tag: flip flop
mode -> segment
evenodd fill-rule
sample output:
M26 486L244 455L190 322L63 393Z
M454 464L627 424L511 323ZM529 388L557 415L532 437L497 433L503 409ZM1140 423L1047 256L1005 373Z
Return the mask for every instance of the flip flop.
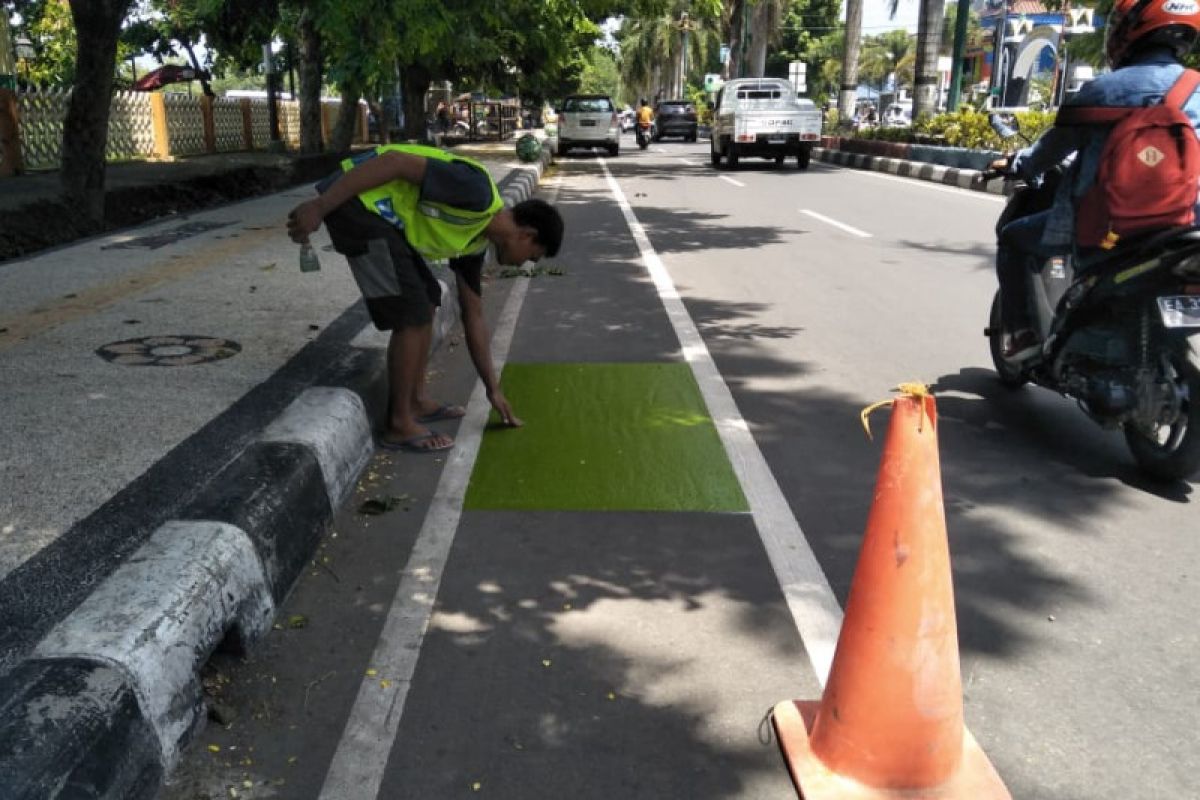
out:
M466 411L462 406L446 403L441 405L431 413L416 417L419 423L426 424L439 421L459 419L465 416Z
M437 438L438 434L432 432L424 433L396 442L380 438L380 447L387 450L420 453L431 453L450 449L455 445L452 439L449 444L441 445L422 446L424 442Z

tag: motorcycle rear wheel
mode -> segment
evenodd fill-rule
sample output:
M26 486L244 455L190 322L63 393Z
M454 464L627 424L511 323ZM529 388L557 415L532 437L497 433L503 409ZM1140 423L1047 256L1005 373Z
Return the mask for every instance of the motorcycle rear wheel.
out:
M998 291L993 301L989 317L989 348L994 367L1001 383L1012 390L1022 387L1027 381L1024 373L1019 366L1012 363L1003 357L1003 330L1000 314L1000 296Z
M1149 476L1164 481L1185 480L1200 471L1200 354L1185 352L1172 356L1171 365L1175 373L1174 379L1185 395L1179 418L1169 426L1159 426L1152 434L1135 425L1126 424L1123 429L1126 442L1140 469Z

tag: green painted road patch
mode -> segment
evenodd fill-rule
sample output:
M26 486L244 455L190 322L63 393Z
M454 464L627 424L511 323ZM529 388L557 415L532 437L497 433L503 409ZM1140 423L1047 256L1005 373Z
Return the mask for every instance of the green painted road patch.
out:
M502 377L503 392L526 425L518 430L488 426L466 495L465 509L573 510L748 511L747 504L688 365L670 363L568 364L507 364Z

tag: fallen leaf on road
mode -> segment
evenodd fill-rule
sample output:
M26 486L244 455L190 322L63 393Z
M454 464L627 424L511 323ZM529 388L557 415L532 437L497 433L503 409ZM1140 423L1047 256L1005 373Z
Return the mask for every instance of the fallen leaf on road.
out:
M291 615L288 620L288 628L297 629L307 627L308 621L306 617L302 615Z

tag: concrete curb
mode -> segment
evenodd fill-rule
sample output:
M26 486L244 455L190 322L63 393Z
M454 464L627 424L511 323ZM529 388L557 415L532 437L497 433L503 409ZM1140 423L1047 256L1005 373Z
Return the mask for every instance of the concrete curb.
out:
M383 426L388 382L382 350L340 379L341 386L310 386L245 449L210 481L178 518L167 522L39 643L33 655L0 679L0 783L6 800L54 798L152 798L205 721L198 672L219 644L248 648L269 630L277 605L284 600L375 448L371 432ZM499 184L507 205L530 198L552 158L547 148L539 162L513 171ZM438 345L458 315L451 295L435 325ZM354 343L373 341L362 335Z
M908 177L938 183L963 189L1000 195L1004 195L1005 181L994 181L978 185L977 180L981 173L977 170L954 168L920 162L885 157L851 153L823 148L814 148L814 156L820 161L853 168L888 173L902 177Z

